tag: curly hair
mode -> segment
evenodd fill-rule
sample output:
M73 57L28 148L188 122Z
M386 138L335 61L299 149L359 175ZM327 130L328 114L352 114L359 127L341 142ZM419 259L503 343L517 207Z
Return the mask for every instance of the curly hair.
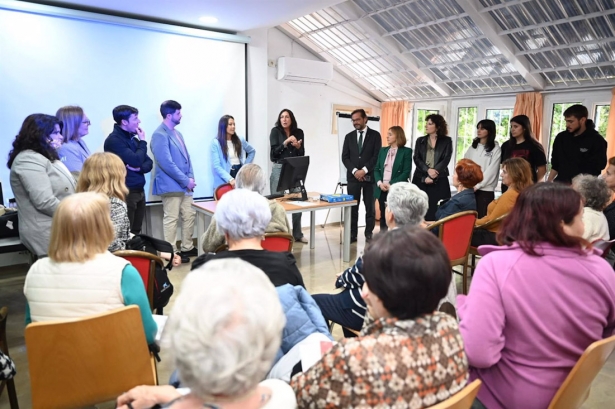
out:
M437 129L437 137L443 137L448 136L448 126L446 121L443 116L442 116L438 114L429 114L425 119L425 123L426 123L430 120L434 123Z
M611 198L612 192L607 185L605 180L596 177L592 175L582 174L573 178L572 183L572 187L583 196L585 202L585 206L597 211L602 212L610 202Z
M459 182L463 187L468 189L473 188L479 183L483 180L483 173L480 166L473 161L469 159L462 159L457 162L455 167L455 171Z
M12 144L13 148L9 153L7 167L10 169L17 155L23 151L27 150L31 150L42 155L52 162L59 159L57 152L51 145L49 141L49 137L53 132L56 125L62 127L61 121L54 116L43 114L31 114L25 119L17 136Z

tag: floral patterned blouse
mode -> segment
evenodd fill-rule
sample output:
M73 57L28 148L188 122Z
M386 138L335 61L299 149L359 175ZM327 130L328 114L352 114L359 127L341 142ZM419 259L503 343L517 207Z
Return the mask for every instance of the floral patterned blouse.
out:
M290 382L297 396L298 408L370 408L374 407L425 408L443 401L463 389L468 379L468 363L457 322L453 317L439 311L413 320L399 320L395 318L383 318L364 326L360 337L345 339L336 345L316 364L304 373L296 375Z
M110 201L111 219L114 227L115 235L114 239L107 250L111 252L119 250L124 250L130 234L130 224L128 216L127 207L126 203L120 199L115 197L111 197Z

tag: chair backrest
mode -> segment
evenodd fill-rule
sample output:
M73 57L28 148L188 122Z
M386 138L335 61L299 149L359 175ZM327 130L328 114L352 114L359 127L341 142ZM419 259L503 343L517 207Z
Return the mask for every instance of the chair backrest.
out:
M615 335L608 338L594 342L589 346L581 356L553 398L548 409L579 409L588 396L591 385L593 381L604 365L615 348Z
M53 321L32 323L25 328L25 337L29 366L33 408L60 409L89 407L95 404L112 400L124 392L137 385L156 385L155 370L152 365L138 306L133 305L127 307L71 321Z
M226 193L234 189L234 187L228 183L226 183L217 187L214 192L214 199L217 201Z
M429 226L430 231L437 226L439 237L446 249L452 266L466 262L470 245L475 222L477 217L477 211L464 211L447 217Z
M274 233L266 233L264 239L261 243L261 246L266 250L278 252L292 252L292 249L294 240L292 235L287 233L279 232Z
M0 351L8 355L8 347L6 337L6 325L8 314L8 307L4 307L0 308Z
M430 407L429 409L470 409L481 386L481 381L477 379L468 385L463 389L459 392L445 401Z
M498 230L501 223L508 215L508 213L506 213L502 215L476 228L485 229L487 229L493 226L494 225L498 225Z
M112 254L125 259L131 263L139 273L143 281L150 304L150 308L154 309L153 305L154 285L156 266L157 262L162 267L164 267L164 261L159 257L147 252L135 250L118 250Z

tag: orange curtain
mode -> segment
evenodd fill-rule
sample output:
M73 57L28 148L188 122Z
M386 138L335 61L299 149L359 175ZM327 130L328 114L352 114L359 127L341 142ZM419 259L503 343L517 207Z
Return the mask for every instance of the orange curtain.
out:
M526 93L521 93L516 95L516 100L513 113L514 116L523 114L529 117L533 132L536 139L541 142L543 118L543 96L538 92L530 92Z
M396 125L405 129L409 110L412 108L412 104L407 101L390 101L381 103L380 130L382 138L382 146L387 146L386 137L389 128Z
M615 88L612 89L611 109L610 113L614 113L613 115L609 115L607 124L606 139L608 144L607 149L607 158L611 158L611 157L615 156Z

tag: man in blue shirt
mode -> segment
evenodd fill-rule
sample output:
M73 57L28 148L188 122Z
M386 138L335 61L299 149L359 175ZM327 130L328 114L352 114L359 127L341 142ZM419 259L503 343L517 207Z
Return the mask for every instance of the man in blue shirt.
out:
M181 251L182 262L189 262L189 257L198 255L193 243L193 236L196 211L192 208L193 198L193 190L196 185L190 157L182 135L175 127L180 124L182 117L180 103L168 99L161 104L160 111L163 121L153 134L151 142L152 153L156 164L155 176L152 180L153 189L152 194L162 196L164 236L165 240L172 244L176 252L177 227L180 216L181 218L182 238Z
M122 159L127 168L126 183L129 190L126 201L132 234L140 234L145 211L145 195L144 191L145 179L144 175L152 170L153 163L147 154L147 144L144 131L139 126L138 109L127 105L120 105L113 109L113 116L115 123L113 132L106 139L104 145L104 151L116 154Z

